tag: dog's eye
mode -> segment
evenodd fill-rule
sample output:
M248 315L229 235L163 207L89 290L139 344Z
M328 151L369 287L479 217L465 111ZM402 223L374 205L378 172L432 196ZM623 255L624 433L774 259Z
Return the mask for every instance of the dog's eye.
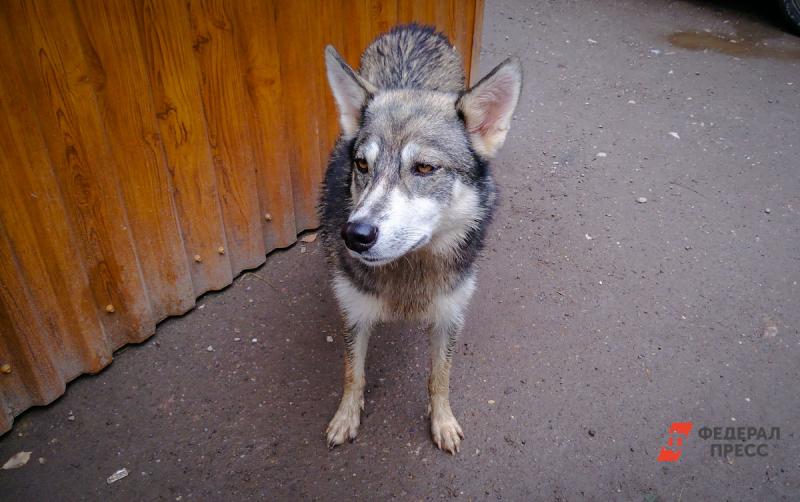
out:
M420 175L426 175L430 174L436 170L436 167L429 164L418 163L414 167L414 173Z
M368 164L366 160L362 158L357 158L359 159L355 159L354 164L356 168L360 173L365 174L367 173L369 168Z

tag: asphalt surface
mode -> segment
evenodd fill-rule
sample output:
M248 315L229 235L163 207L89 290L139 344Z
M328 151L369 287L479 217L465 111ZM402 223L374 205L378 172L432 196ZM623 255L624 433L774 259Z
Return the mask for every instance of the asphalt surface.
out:
M800 38L782 32L771 14L739 3L604 1L487 1L481 62L484 73L511 53L521 56L526 74L523 96L505 148L493 166L503 199L481 265L478 288L455 359L450 400L467 437L455 458L436 450L429 439L426 405L427 342L415 325L389 325L373 338L368 359L367 409L357 441L329 452L322 434L338 403L342 362L342 330L317 241L273 253L262 268L241 277L227 290L202 297L192 313L164 322L149 342L122 350L107 371L71 383L65 396L50 406L26 412L0 441L0 463L19 451L33 452L28 465L0 473L0 500L166 500L361 499L634 500L800 500L800 231ZM656 462L671 422L693 422L678 462ZM725 439L732 427L780 429L780 438ZM736 456L736 445L762 444L764 456ZM704 427L720 427L718 440L697 435ZM130 475L110 485L105 478L123 467Z

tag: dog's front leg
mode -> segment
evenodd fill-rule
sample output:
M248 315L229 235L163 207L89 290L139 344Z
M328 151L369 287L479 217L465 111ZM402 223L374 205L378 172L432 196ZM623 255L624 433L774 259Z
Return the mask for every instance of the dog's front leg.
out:
M329 423L326 431L328 447L332 448L356 437L360 423L360 412L364 409L365 363L369 337L373 328L381 318L382 305L374 296L361 292L346 279L338 276L334 281L334 291L349 327L345 335L344 382L343 394L337 412Z
M460 443L464 436L463 432L451 409L449 401L449 387L452 358L458 337L463 326L463 313L475 287L474 277L472 276L463 282L461 286L449 294L439 297L434 304L433 320L430 331L431 370L428 382L429 398L429 411L431 419L431 434L433 440L439 448L453 454L459 450Z
M365 374L364 370L368 341L371 330L371 326L356 324L345 337L344 380L343 394L337 411L326 429L328 446L332 448L356 437L360 423L360 413L364 408L364 400Z

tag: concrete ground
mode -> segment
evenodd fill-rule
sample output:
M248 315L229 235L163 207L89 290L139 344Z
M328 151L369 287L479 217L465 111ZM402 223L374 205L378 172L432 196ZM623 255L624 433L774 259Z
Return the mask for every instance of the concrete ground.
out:
M481 67L484 72L511 53L522 57L526 74L525 90L506 147L493 166L503 197L482 264L479 286L455 360L451 401L467 437L455 458L432 447L425 415L427 355L425 335L414 325L390 325L373 338L368 361L367 411L357 441L329 452L322 433L338 402L342 361L342 332L317 241L273 253L261 269L244 275L225 291L204 296L190 314L164 322L149 342L122 350L102 375L80 378L54 405L26 412L0 441L0 463L20 450L34 453L25 467L0 473L0 500L94 500L433 499L446 498L522 500L798 500L800 496L800 286L800 38L781 32L770 13L728 2L592 1L487 1ZM780 439L751 438L767 456L736 456L727 427L780 428ZM671 422L693 422L678 463L656 462ZM131 474L109 486L105 478L124 466ZM721 439L699 437L701 427L720 427ZM732 445L726 457L712 456L712 444Z

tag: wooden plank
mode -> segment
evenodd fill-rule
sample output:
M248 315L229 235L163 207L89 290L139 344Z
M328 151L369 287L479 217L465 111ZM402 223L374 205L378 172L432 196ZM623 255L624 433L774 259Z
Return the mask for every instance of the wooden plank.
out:
M201 85L205 114L219 193L232 269L235 274L246 268L253 268L264 262L266 253L262 233L261 212L256 187L255 164L256 158L252 148L251 135L251 114L244 112L250 107L245 80L245 70L241 62L242 55L238 43L239 30L230 16L235 4L218 0L189 0L187 4L192 33L194 53L201 73Z
M403 0L398 7L398 15L400 23L406 23L413 22L421 24L426 24L430 25L435 24L435 18L436 2L425 0Z
M273 2L260 0L243 0L235 5L233 16L242 50L241 61L246 82L249 104L245 106L244 113L249 110L253 113L248 137L252 144L258 191L262 213L259 219L262 223L266 250L287 246L296 240L297 231L295 225L291 170L288 155L289 144L285 127L283 89L277 39L280 33L276 26Z
M21 279L17 282L15 272L10 268L4 270L1 281L9 289L7 305L27 303L25 290L30 289L30 307L35 309L43 327L27 343L38 348L39 362L45 371L51 364L56 365L60 374L73 378L87 369L97 371L110 361L110 350L103 334L103 328L98 318L98 310L81 256L82 251L75 241L65 218L66 209L63 204L58 181L52 172L43 141L25 104L31 97L21 95L28 87L24 85L14 86L13 82L21 82L6 64L7 73L0 86L3 97L0 112L7 119L0 121L0 145L4 154L0 159L0 179L13 181L13 185L0 182L0 225L8 241L7 248L1 255L4 267L18 266ZM6 48L14 45L2 44L0 60L8 63Z
M136 0L134 3L138 28L148 70L155 107L173 186L173 193L184 240L185 254L190 263L195 296L213 289L220 289L230 283L233 278L229 254L219 254L218 249L227 247L223 218L218 197L217 182L208 141L201 94L200 75L192 48L196 41L192 38L187 14L180 1Z
M326 168L330 152L339 133L338 115L334 101L328 85L326 71L324 63L324 47L332 44L345 59L350 59L345 40L347 32L350 39L355 41L352 52L356 54L352 58L353 68L358 68L358 51L356 47L360 44L361 30L337 21L341 19L344 13L353 16L358 15L358 10L362 5L363 0L343 3L332 0L325 0L318 3L320 13L319 18L326 21L318 23L321 35L322 47L317 57L319 61L320 78L323 86L320 93L323 105L324 117L321 122L323 126L320 150L321 156Z
M469 58L469 73L466 74L469 76L469 85L473 85L477 83L480 77L479 72L479 63L482 40L484 5L484 0L474 0L474 12L472 28L471 47Z
M275 2L276 25L281 27L286 34L278 37L278 51L280 59L282 81L293 83L282 88L288 141L298 147L287 147L288 161L291 167L296 226L299 231L318 226L316 207L324 165L323 157L328 154L320 152L320 121L325 117L319 111L324 108L320 94L324 89L325 82L321 79L323 62L320 56L322 47L321 38L317 29L319 20L315 7L311 2L286 3Z
M106 81L104 72L94 54L84 52L72 6L64 0L10 2L8 21L23 70L29 77L28 81L45 142L64 201L69 222L79 244L97 309L103 311L106 305L114 305L114 315L101 315L109 351L132 340L140 340L154 330L154 319L140 269L115 173L115 160L106 141L105 128L96 104L94 91Z
M0 334L0 365L8 365L10 372L0 375L0 431L7 430L10 426L14 416L34 404L45 404L53 400L65 391L65 380L58 368L54 364L54 358L49 345L41 343L48 338L41 335L47 328L41 324L42 317L34 306L34 301L30 296L28 287L19 272L21 267L17 261L3 226L0 226Z
M104 85L97 87L98 104L102 113L111 150L116 159L114 176L119 180L144 279L147 286L154 317L161 320L168 315L182 314L194 305L194 293L182 238L172 197L172 188L165 155L158 128L132 4L122 1L97 2L93 0L76 0L76 7L86 34L87 52L95 53L104 71Z
M0 178L0 299L6 311L0 324L4 346L0 353L9 356L14 373L22 376L20 380L3 378L3 400L17 394L17 403L22 402L25 392L30 394L28 404L45 404L64 392L64 382L86 371L95 372L110 362L110 353L79 247L65 216L67 211L32 105L34 98L31 85L20 67L20 51L11 37L9 3L0 6L0 61L5 71L0 83Z
M333 12L329 14L332 19L328 32L332 38L328 43L335 46L347 63L357 70L360 65L360 55L369 42L369 34L365 32L360 23L342 23L343 13L348 13L348 16L354 19L363 15L365 0L343 0L338 6L341 11L337 11L335 2ZM326 93L330 97L330 90L326 85Z

